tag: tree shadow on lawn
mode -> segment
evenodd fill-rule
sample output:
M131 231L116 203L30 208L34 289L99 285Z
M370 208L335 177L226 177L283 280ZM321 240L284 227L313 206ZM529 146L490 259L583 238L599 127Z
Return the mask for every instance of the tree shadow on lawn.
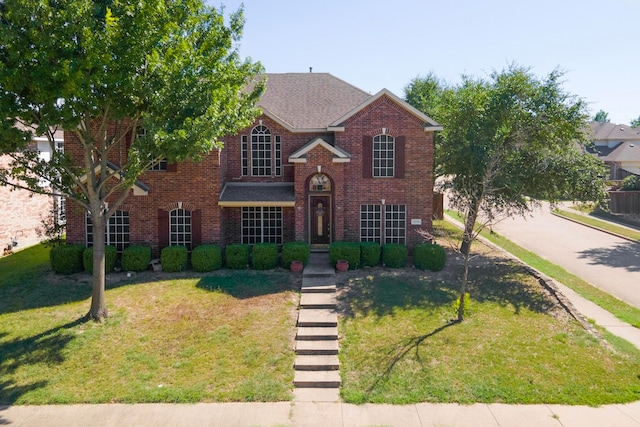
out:
M244 270L222 270L201 277L196 286L204 290L214 292L222 292L239 299L246 299L266 295L275 294L288 291L299 291L301 284L301 280L300 276L286 271L270 270L266 271Z
M415 351L415 360L423 366L422 359L420 352L420 348L423 342L450 327L460 322L452 321L434 329L431 333L405 338L395 343L390 344L388 352L382 356L381 360L384 364L384 368L380 374L376 375L376 379L367 390L367 395L373 392L390 377L392 371L396 364L405 358L410 352Z
M30 337L20 338L5 342L0 342L0 353L2 357L0 361L0 378L4 378L0 383L0 405L7 405L14 404L23 394L47 386L47 381L36 381L31 383L18 385L15 381L8 379L9 375L14 374L18 369L30 365L54 365L63 362L64 358L62 354L63 349L74 339L74 335L68 330L84 322L84 317L71 322L48 330Z
M439 272L422 271L410 268L393 270L378 267L365 270L356 270L341 282L339 301L342 314L350 317L357 313L383 316L391 314L397 309L421 308L427 310L433 310L443 307L453 307L459 296L459 289L462 278L462 266L453 258L444 270ZM494 302L504 307L511 306L516 314L523 308L536 312L545 313L558 306L544 288L521 266L505 259L476 255L470 267L468 292L473 300L479 302Z

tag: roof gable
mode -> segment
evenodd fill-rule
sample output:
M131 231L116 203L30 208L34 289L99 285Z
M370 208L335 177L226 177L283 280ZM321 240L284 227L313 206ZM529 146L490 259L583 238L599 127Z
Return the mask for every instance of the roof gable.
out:
M356 114L382 97L387 97L390 99L402 108L423 122L425 131L439 131L443 129L438 123L415 108L386 89L381 89L376 95L372 96L362 103L330 124L330 128L334 128L336 130L340 130L344 122Z
M345 163L350 162L351 155L343 150L330 144L320 137L317 137L306 144L289 156L288 161L292 163L306 163L306 154L308 153L317 147L321 147L330 152L333 156L333 163Z

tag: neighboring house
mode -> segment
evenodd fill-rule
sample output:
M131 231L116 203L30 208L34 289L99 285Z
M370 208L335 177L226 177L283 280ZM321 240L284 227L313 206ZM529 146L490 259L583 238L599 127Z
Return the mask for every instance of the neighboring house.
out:
M132 243L150 245L157 255L159 249L171 245L186 245L190 250L202 243L241 243L305 241L322 248L334 241L369 241L415 245L423 240L416 230L432 230L434 131L442 130L438 124L387 90L371 95L329 74L321 73L267 74L266 91L259 104L263 112L251 126L225 138L223 149L212 152L199 163L163 164L141 176L137 186L107 226L107 243L122 248ZM81 208L69 205L67 209L67 241L91 245L94 231ZM66 143L71 151L77 141L68 133Z
M610 180L621 180L630 174L640 175L640 128L635 128L625 125L619 125L607 122L598 122L592 121L590 125L591 137L594 147L587 150L593 154L596 154L610 169Z
M16 189L10 186L0 186L0 233L0 244L3 251L8 245L22 247L31 245L38 242L37 230L41 228L43 219L52 212L53 208L64 209L64 205L61 198L55 198L45 195L35 194L26 190ZM30 147L38 152L42 159L47 160L51 159L51 149L46 137L36 137ZM63 131L57 131L54 135L57 149L62 150L64 146ZM5 169L9 167L11 157L3 154L0 158L0 168ZM49 183L43 181L40 185L45 188Z

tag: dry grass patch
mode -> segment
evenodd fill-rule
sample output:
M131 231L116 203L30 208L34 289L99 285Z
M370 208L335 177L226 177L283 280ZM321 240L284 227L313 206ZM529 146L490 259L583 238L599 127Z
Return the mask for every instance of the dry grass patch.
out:
M76 322L88 309L89 278L83 274L65 277L46 275L42 283L29 285L30 292L19 291L11 286L0 290L0 404L21 404L131 402L267 401L289 400L291 396L293 354L292 347L298 296L294 290L299 279L287 272L222 271L209 275L197 276L144 273L128 280L125 276L110 276L107 297L111 317L103 324ZM51 294L53 290L66 295L57 295L51 305L40 298L39 293ZM19 296L18 303L7 304L8 295Z

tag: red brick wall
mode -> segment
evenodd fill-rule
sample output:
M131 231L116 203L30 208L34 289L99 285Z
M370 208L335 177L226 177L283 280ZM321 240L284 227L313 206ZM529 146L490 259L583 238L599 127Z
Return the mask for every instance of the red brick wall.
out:
M315 174L318 166L332 179L333 212L332 240L359 240L360 204L380 204L383 198L387 204L403 204L407 206L407 242L412 246L422 240L414 229L421 228L431 231L433 172L433 133L425 132L421 121L387 97L382 97L346 121L344 132L311 134L307 133L291 133L274 121L265 116L260 117L262 124L268 127L273 135L280 135L282 146L283 176L279 177L261 177L241 176L241 134L250 137L251 130L259 121L235 135L224 138L225 147L221 153L215 150L198 163L186 162L178 164L176 172L147 172L139 179L150 188L148 196L129 196L124 207L130 211L131 243L149 244L157 250L158 232L158 209L169 210L181 202L185 208L202 210L202 243L235 243L240 241L240 208L219 208L218 199L225 182L296 182L296 208L285 210L285 240L309 240L307 203L309 178ZM405 173L403 178L363 178L363 135L372 138L381 133L384 127L388 135L405 138ZM351 161L347 163L334 163L332 154L323 147L317 147L307 154L307 162L292 164L287 161L290 155L317 136L331 143L351 154ZM84 242L84 213L69 206L68 225L68 241ZM65 138L67 152L79 153L77 142L69 133ZM412 219L420 219L423 224L418 227L409 225Z
M36 230L41 228L41 219L48 215L53 206L53 201L51 197L43 195L37 195L25 190L12 190L12 187L6 186L0 186L0 256L2 251L15 236L18 243L17 249L37 243L40 240L37 235ZM10 162L9 156L0 156L0 168L7 168Z
M422 240L415 230L421 228L432 231L433 149L433 133L424 131L423 122L399 106L390 98L382 97L346 121L344 132L336 133L336 145L351 153L353 159L345 170L344 203L343 207L344 225L344 235L346 240L359 240L359 213L361 204L380 204L384 198L386 204L405 204L407 208L407 242L411 247ZM395 137L405 136L405 171L404 178L363 178L362 160L363 156L363 134L372 138L382 132L382 128L386 128L386 133ZM422 226L410 226L411 219L422 219Z

